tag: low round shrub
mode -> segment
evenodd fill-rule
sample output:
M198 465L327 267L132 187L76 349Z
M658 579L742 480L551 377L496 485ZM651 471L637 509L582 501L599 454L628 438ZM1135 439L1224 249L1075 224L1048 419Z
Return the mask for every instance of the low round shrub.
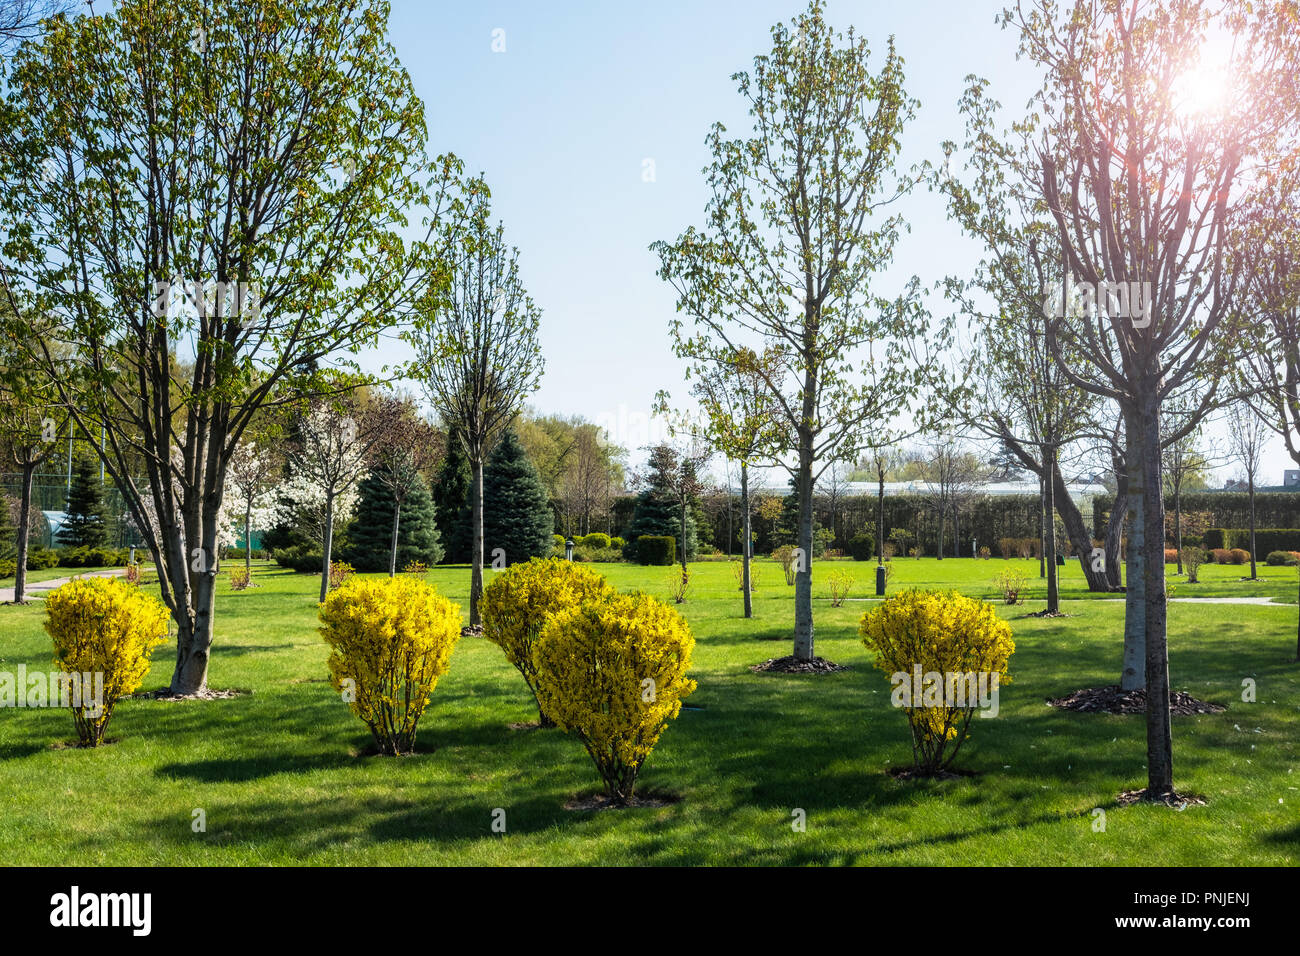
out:
M1296 552L1284 551L1272 551L1266 557L1265 561L1267 565L1274 566L1296 566L1298 562L1298 557Z
M351 578L329 593L319 609L320 633L332 649L327 662L332 684L352 711L368 725L380 754L404 755L413 751L418 724L439 678L448 671L450 655L461 634L461 609L422 580L409 574L388 578Z
M272 553L275 561L278 565L300 573L314 572L319 574L322 570L323 556L322 552L306 549L301 546L292 546L288 548L274 550Z
M598 532L594 532L577 539L576 543L589 548L609 548L611 545L611 539L609 535Z
M1219 548L1214 548L1209 551L1215 564L1228 564L1231 560L1229 549Z
M170 614L163 602L122 579L101 577L74 580L54 590L45 601L46 620L44 626L53 641L56 665L63 674L82 676L69 698L80 743L91 747L100 745L118 699L136 691L150 670L152 652L167 639Z
M1015 648L1009 625L997 616L993 605L952 592L910 589L890 598L862 617L859 634L865 646L875 653L874 667L891 675L893 705L906 711L912 735L914 768L926 774L940 773L951 765L968 733L973 712L1004 683L1009 683L1008 661Z
M854 560L863 561L875 559L875 543L874 536L869 532L864 530L859 532L848 541L848 551Z
M540 726L555 726L542 707L537 688L537 670L534 658L534 645L549 617L560 611L571 609L586 601L601 600L616 593L602 574L563 560L534 558L529 561L515 564L495 576L485 590L482 604L483 636L503 649L507 659L520 673L538 705Z
M17 561L14 559L0 559L0 579L15 577L17 568Z
M615 536L610 539L610 547L621 550L625 546L626 542L624 538L617 536Z
M1244 549L1234 548L1229 551L1229 560L1231 564L1237 565L1241 565L1250 561L1250 552Z
M562 728L580 738L596 766L609 800L622 805L633 799L636 777L669 720L679 715L682 699L694 691L697 684L687 676L694 644L687 622L672 608L646 594L630 594L591 601L553 615L545 625L535 647L539 696L543 709Z

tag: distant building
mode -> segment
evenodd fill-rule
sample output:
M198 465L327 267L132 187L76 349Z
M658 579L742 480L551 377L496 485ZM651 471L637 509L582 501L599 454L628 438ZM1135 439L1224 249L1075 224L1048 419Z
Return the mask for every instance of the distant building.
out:
M1283 487L1286 489L1293 489L1300 490L1300 470L1286 469L1284 473Z

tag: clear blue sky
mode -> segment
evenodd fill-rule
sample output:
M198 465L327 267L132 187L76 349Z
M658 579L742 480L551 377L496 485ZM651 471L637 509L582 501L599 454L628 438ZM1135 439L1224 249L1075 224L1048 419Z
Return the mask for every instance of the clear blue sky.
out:
M603 3L586 0L456 3L441 0L394 0L390 26L394 43L427 109L431 150L456 152L472 171L484 171L511 242L520 248L524 283L544 311L541 338L548 369L531 404L539 410L635 424L662 387L685 399L680 363L669 348L668 324L675 310L672 289L655 276L657 260L646 247L701 222L706 194L701 170L710 159L703 141L710 125L720 119L737 135L743 127L744 107L730 76L770 49L770 26L803 10L801 1ZM980 74L992 82L991 94L1011 109L1021 110L1037 83L1029 67L1015 60L1016 36L993 22L1002 4L969 0L915 0L909 3L828 0L828 20L839 29L855 26L880 58L891 34L906 62L907 90L922 103L917 118L904 134L904 163L940 159L943 139L962 139L956 104L968 73ZM897 289L913 273L929 286L946 274L967 274L980 253L946 218L939 197L920 190L901 207L912 224L882 289ZM1266 459L1262 483L1277 484L1289 462L1277 442ZM644 443L632 427L613 438L628 446ZM505 52L493 52L495 30L504 31ZM654 161L654 182L644 182L645 160ZM935 295L932 310L945 314L949 306Z

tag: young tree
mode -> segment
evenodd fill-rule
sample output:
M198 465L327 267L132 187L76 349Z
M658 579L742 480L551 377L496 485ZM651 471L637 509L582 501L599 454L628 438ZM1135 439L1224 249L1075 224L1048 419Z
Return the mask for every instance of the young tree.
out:
M794 462L781 461L796 479L800 513L797 541L804 555L796 579L794 660L815 658L812 600L813 499L815 482L828 461L852 459L865 434L879 435L912 404L922 378L914 345L929 333L940 341L947 332L926 322L915 278L900 297L889 299L876 291L872 280L890 263L903 218L880 216L889 203L912 190L921 176L895 174L903 125L913 117L915 103L903 90L902 61L891 44L879 74L870 72L868 44L853 33L841 34L827 25L821 0L815 0L789 25L774 26L772 53L755 57L753 71L734 74L754 122L751 137L732 140L717 123L706 140L714 158L706 172L711 193L704 230L689 229L673 243L655 242L662 277L678 291L678 310L691 317L693 332L678 318L672 329L676 354L695 363L715 364L740 347L783 349L783 362L762 378L783 431L791 437Z
M459 162L427 160L425 112L385 33L387 4L380 0L171 0L121 0L105 13L49 22L46 34L17 51L3 93L0 207L12 223L1 273L13 313L38 331L37 341L70 343L70 361L42 346L27 355L58 385L59 399L84 434L106 434L101 458L146 537L165 600L177 624L177 657L170 690L187 696L205 693L213 631L218 519L229 461L251 420L268 404L296 399L321 385L308 371L323 358L344 366L444 274L429 263L428 242L398 237L423 212L429 230L455 216Z
M0 447L5 447L9 458L19 470L20 486L18 513L16 517L15 553L16 569L13 604L25 604L26 569L33 513L32 504L34 476L37 468L53 454L59 433L66 424L66 415L52 405L52 383L41 377L31 365L23 361L21 348L5 334L6 328L0 325Z
M1077 2L1062 11L1050 0L1039 0L1027 13L1019 4L1005 16L1021 30L1021 52L1045 68L1044 85L1035 102L1043 121L1038 187L1055 224L1063 272L1092 293L1092 304L1079 319L1066 307L1048 325L1049 344L1073 385L1118 403L1124 423L1130 512L1126 622L1126 654L1140 645L1143 659L1125 660L1125 673L1145 665L1148 783L1143 798L1166 801L1174 796L1169 701L1160 417L1164 398L1198 376L1212 383L1224 367L1221 353L1238 275L1225 261L1229 202L1245 161L1258 157L1281 118L1268 100L1269 88L1283 89L1284 77L1264 39L1274 12L1233 10L1228 20L1196 0L1169 9L1141 0L1124 7ZM1255 102L1231 102L1222 113L1194 115L1178 106L1175 81L1198 67L1195 58L1212 26L1223 26L1241 40L1227 74L1257 73L1239 86L1224 83L1227 97L1250 90ZM1069 283L1049 292L1045 305L1068 298ZM1192 420L1199 419L1215 398L1210 387Z
M410 497L421 492L428 495L423 476L440 452L440 434L419 417L413 403L402 396L391 394L378 397L369 413L375 435L369 455L371 477L385 486L392 511L388 570L390 578L396 574L400 529L403 507Z
M1263 452L1269 433L1268 427L1247 402L1237 402L1230 406L1228 414L1229 444L1234 459L1241 465L1246 477L1249 506L1249 545L1251 570L1250 580L1257 580L1255 488Z
M426 304L426 310L408 337L417 350L422 385L430 404L461 441L474 479L470 494L472 544L471 553L470 627L481 626L480 606L483 588L484 533L483 526L483 472L486 456L504 428L509 425L540 380L544 365L537 339L541 312L525 291L518 271L518 250L506 247L503 224L491 225L486 187L480 182L473 185L467 225L446 236L442 250L451 271L451 282Z
M743 615L752 618L752 588L751 565L753 550L752 520L753 510L749 482L749 467L761 461L770 460L783 444L778 417L773 407L762 368L771 376L780 354L768 349L760 355L749 349L739 349L713 363L698 365L692 371L692 393L699 403L703 418L692 431L695 438L720 452L728 459L739 462L740 477ZM661 411L667 411L668 394L661 391L658 403Z
M319 509L322 551L322 567L318 601L323 602L328 594L335 525L339 512L351 511L350 504L355 501L357 483L367 474L370 451L380 440L382 422L369 410L364 411L353 402L346 404L336 400L322 400L311 403L297 424L297 440L288 445L287 454L292 478L315 490L312 499ZM350 503L348 508L340 508L342 502Z
M245 568L251 575L252 531L254 527L265 529L274 519L276 512L275 492L283 471L284 461L273 442L265 439L261 442L243 441L238 444L228 466L226 494L238 508L243 532Z

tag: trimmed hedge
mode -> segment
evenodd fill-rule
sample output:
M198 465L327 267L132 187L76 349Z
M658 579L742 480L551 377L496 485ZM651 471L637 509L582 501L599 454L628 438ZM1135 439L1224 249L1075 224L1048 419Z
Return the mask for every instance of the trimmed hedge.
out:
M639 562L643 565L670 566L676 562L676 539L670 536L663 536L643 535L637 539L637 554Z
M310 572L321 573L323 565L323 553L304 549L301 545L273 551L273 557L277 564L300 573Z
M1279 551L1270 552L1265 559L1266 564L1272 566L1296 566L1300 561L1300 554L1292 551Z
M1278 551L1300 551L1300 529L1276 528L1257 528L1255 533L1256 551L1263 553ZM1206 548L1248 549L1250 542L1249 529L1233 528L1210 528L1205 533L1204 540Z
M612 545L610 536L604 533L594 532L576 539L576 543L585 547L592 548L608 548Z

